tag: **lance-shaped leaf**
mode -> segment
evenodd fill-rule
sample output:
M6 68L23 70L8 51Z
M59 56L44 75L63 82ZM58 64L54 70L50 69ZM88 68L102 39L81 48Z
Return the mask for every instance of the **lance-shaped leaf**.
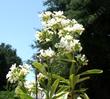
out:
M72 89L73 90L76 84L79 79L80 76L78 74L77 76L73 74L71 74L69 78L70 84L70 86Z
M75 68L74 63L72 63L70 69L70 75L73 74L75 74Z
M39 70L42 74L47 75L46 68L45 70L45 65L42 64L36 61L33 63L33 65L34 67Z
M70 86L66 85L59 85L60 88L59 89L56 93L57 94L68 91L70 88Z
M92 70L88 70L82 73L81 73L77 75L83 76L81 75L93 74L98 74L103 73L103 70L97 69L90 69Z
M53 95L54 95L59 83L59 79L57 79L57 81L56 79L52 85L50 95L51 99Z
M59 75L55 74L52 74L52 78L58 79L62 82L63 82L68 85L69 84L69 80L68 80L64 78Z
M75 63L76 61L72 59L73 60L67 59L59 59L66 62L70 62Z
M76 93L83 93L89 88L80 88L79 90L75 90Z
M84 78L80 78L76 83L80 83L86 80L90 79L90 77L82 77Z
M53 99L67 99L69 92L62 92L53 97Z
M21 99L33 99L31 96L26 93L18 86L15 90L15 92L20 98Z

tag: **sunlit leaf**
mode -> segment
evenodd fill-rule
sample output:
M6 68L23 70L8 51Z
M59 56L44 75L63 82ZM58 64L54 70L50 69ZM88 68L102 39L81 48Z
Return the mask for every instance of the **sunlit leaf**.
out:
M77 82L78 83L80 83L86 80L90 79L90 77L82 77L84 78L80 78Z
M70 89L70 87L65 85L61 85L58 87L60 87L58 91L57 90L56 94L60 93L64 91L64 92Z
M21 99L34 99L26 93L18 86L15 91L16 93L20 98Z
M53 97L53 99L67 99L68 95L68 92L62 92Z
M52 77L56 79L59 79L60 81L66 83L64 84L69 84L69 80L68 80L64 78L59 75L55 74L52 74Z
M56 80L55 80L53 84L52 84L50 96L52 99L52 97L55 92L57 88L59 83L59 79L58 79Z
M98 74L103 73L103 71L99 69L91 69L93 70L88 70L78 75L81 75L79 76L90 74Z
M47 73L44 65L36 61L33 63L33 66L39 70L42 74L47 75Z

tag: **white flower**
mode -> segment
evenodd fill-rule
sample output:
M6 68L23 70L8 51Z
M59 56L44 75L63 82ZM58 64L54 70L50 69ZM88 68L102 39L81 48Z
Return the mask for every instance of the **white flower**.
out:
M42 78L40 77L44 77L44 75L42 73L38 73L40 74L37 74L37 79Z
M73 37L71 35L67 35L63 38L65 38L65 40L70 40L68 41L73 40Z
M16 68L16 64L13 64L10 68L10 70L6 76L6 79L11 83L16 83L14 82L18 81L19 77L18 78L19 74L19 71L17 67Z
M22 65L19 65L20 69L21 67L19 75L21 76L22 74L24 76L28 74L31 67L30 65L26 64Z
M9 71L7 75L6 76L7 80L11 83L14 83L19 80L19 71L18 73L17 69L12 70L14 71Z
M30 66L26 64L22 65L16 66L16 64L13 64L10 69L10 70L6 76L6 78L10 83L14 83L20 80L21 77L24 76L22 77L26 76L29 71L30 67Z
M58 25L62 20L62 18L58 17L55 18L55 19Z
M75 39L73 39L74 45L75 46L77 44L79 44L79 40Z
M38 99L46 99L46 94L42 88L38 87L38 91L37 95Z
M35 87L36 82L34 81L36 80L31 80L33 81L25 81L24 85L26 89L27 87L28 91L31 91L33 87Z
M62 36L59 43L56 43L55 47L58 48L64 48L66 50L70 52L74 50L75 50L75 46L77 45L79 49L80 50L81 50L79 40L75 39L72 39L74 38L70 35L67 35L63 37Z
M10 76L11 77L12 74L10 70L6 76L7 80Z
M83 31L84 29L82 25L80 24L74 24L73 28L72 26L73 31Z
M13 64L10 68L11 71L15 70L16 66L16 64Z
M62 19L61 22L62 26L66 26L72 21L69 19Z
M54 11L55 16L62 16L63 15L63 11Z
M75 32L79 31L80 32L80 36L81 34L84 30L83 26L80 24L76 23L72 25L68 25L62 29L66 30L65 31L71 32Z
M43 13L39 14L39 17L43 18L44 17L48 17L53 14L51 13L53 12L48 11L46 12L41 12Z
M73 51L72 50L74 46L74 44L72 40L73 40L73 37L69 35L64 36L66 37L61 37L60 43L57 44L59 45L55 47L63 48L69 51Z
M31 68L31 66L27 64L22 64L24 65L19 65L19 66L21 69L24 68L28 70L32 69Z
M20 75L26 75L28 72L28 70L24 68L23 67L20 71Z
M51 11L47 11L46 10L45 15L48 16L52 15L52 12Z
M71 21L73 24L77 24L78 22L74 19L71 20Z
M36 89L36 84L35 80L31 80L33 81L26 81L24 82L24 86L27 90L29 95L32 97L34 98L32 99L35 99L36 92L35 87Z
M41 42L42 40L42 36L43 38L42 32L37 31L35 37L37 40Z
M40 73L38 74L37 75L37 79L38 81L42 79L42 78L46 78L46 76L41 73Z
M79 95L77 98L78 99L82 99Z
M43 50L40 50L40 56L45 57L51 57L55 55L55 53L49 46L49 49L45 50L41 49Z
M53 18L49 20L46 25L48 26L46 27L50 27L56 24L57 24L57 22L55 18Z
M70 26L68 26L64 28L64 30L69 32L73 31L73 28Z

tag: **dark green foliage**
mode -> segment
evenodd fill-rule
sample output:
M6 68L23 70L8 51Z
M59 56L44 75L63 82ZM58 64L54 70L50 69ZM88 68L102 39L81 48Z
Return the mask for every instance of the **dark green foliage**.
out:
M96 4L98 5L96 1L88 0L46 0L48 1L44 2L45 3L43 4L48 6L47 10L52 11L60 11L58 10L64 11L65 15L69 18L74 18L81 23L86 26L86 25L91 23L99 16L103 13L104 10L105 12L105 8L103 7L97 7Z
M0 91L0 99L15 99L14 95L15 95L14 91Z
M17 64L22 64L22 62L21 58L17 56L16 51L16 50L12 48L12 46L7 44L7 46L5 43L1 43L0 46L0 90L4 90L4 87L6 87L6 81L7 83L6 76L7 72L8 74L9 68L10 68L12 64L16 63Z
M96 68L103 69L104 73L101 76L97 77L93 77L93 78L88 84L90 90L89 91L91 97L94 97L94 99L110 99L109 90L110 92L109 82L110 84L110 70L109 72L110 68L110 45L109 47L110 43L110 27L109 29L110 23L110 14L105 13L99 17L95 22L87 27L85 32L82 36L81 39L84 53L85 53L89 60L89 67L87 68ZM92 92L91 90L92 88Z

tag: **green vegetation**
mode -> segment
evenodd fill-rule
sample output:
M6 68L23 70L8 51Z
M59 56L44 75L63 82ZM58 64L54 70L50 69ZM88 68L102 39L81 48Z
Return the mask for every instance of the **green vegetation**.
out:
M0 99L15 99L14 95L15 95L14 91L0 91Z

